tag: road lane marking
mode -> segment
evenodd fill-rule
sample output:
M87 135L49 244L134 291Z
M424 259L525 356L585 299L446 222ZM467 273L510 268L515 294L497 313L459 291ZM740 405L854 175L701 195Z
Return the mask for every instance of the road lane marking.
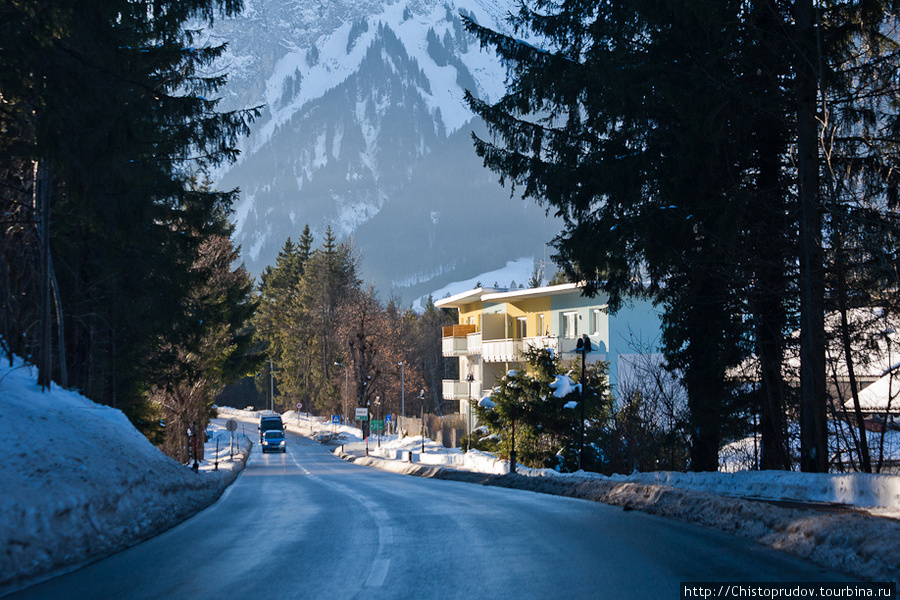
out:
M378 529L378 547L368 576L363 586L369 588L376 588L384 585L390 567L391 559L386 557L386 547L393 545L393 529L390 523L390 516L379 504L344 485L331 481L324 480L314 475L298 461L291 451L289 458L303 473L347 495L362 505L372 516Z
M385 580L390 566L390 559L375 559L368 577L365 583L365 587L379 587L383 586Z

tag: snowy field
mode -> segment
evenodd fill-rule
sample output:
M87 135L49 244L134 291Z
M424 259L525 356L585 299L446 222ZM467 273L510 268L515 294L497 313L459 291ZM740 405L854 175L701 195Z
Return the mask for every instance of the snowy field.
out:
M8 448L0 465L0 595L30 581L65 571L133 544L173 526L216 500L242 466L242 456L229 457L229 438L221 418L210 427L212 435L205 448L207 458L197 472L164 456L135 430L120 411L95 404L73 392L56 388L43 394L36 384L36 371L17 362L0 366L0 437ZM608 478L586 473L563 475L546 470L518 469L535 484L595 480L608 483L677 490L683 503L687 497L709 509L711 494L731 497L842 503L900 517L900 477L869 475L818 475L777 472L751 472L694 474L672 473L633 474ZM385 436L368 440L369 456L379 457L380 466L401 472L412 466L430 465L448 467L460 473L507 474L509 463L479 451L466 454L420 437ZM327 442L347 456L365 456L366 444L357 428L337 425L290 411L282 416L289 430ZM868 542L875 537L876 553L897 547L899 535L879 542L879 523L900 526L894 519L869 519L865 529L853 521L853 529ZM254 438L258 412L220 408L218 416L241 421L238 432ZM763 518L730 515L727 509L717 509L720 519L754 521ZM821 539L805 531L803 535L817 545ZM240 438L245 452L249 450L250 439ZM218 471L214 463L217 440L219 445ZM889 576L900 581L899 572Z

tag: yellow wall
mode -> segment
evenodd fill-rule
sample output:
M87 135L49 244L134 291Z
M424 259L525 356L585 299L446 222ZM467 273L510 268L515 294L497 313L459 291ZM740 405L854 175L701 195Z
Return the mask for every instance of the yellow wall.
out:
M508 310L513 322L513 329L509 330L514 332L514 323L516 318L521 317L527 317L526 328L526 337L536 337L544 334L544 331L539 331L539 314L544 314L545 330L550 330L550 314L551 304L550 297L540 298L524 299L513 304L508 304Z
M459 324L469 324L470 320L476 325L477 331L484 333L487 339L502 339L506 337L511 337L515 334L516 320L520 317L526 317L526 337L539 337L551 329L551 301L550 297L539 298L525 299L512 303L503 303L492 305L489 310L485 310L483 303L479 302L464 305L459 308ZM544 331L539 330L539 314L544 314ZM486 313L489 317L488 322L484 320Z
M459 324L468 324L470 316L472 318L472 322L476 327L479 332L482 330L482 311L483 304L480 302L470 303L459 308Z

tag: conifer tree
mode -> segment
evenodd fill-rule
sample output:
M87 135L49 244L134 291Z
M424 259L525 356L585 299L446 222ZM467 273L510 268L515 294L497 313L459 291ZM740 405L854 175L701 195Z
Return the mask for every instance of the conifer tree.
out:
M614 311L629 294L648 294L665 307L664 338L669 365L681 371L691 402L693 469L715 470L725 421L736 413L726 372L740 363L743 334L735 266L740 260L745 221L753 216L740 189L750 152L742 142L751 135L735 86L717 85L715 80L740 69L736 40L741 40L738 2L720 2L698 12L690 2L645 2L596 4L573 1L558 4L539 1L524 6L513 22L548 41L545 50L467 22L467 28L496 50L514 70L506 96L491 106L470 96L470 105L486 122L503 146L476 139L476 150L490 168L524 189L525 194L548 204L567 224L555 241L559 260L570 278L589 281L588 293L602 287L610 295Z
M585 418L587 424L584 465L594 468L599 463L601 450L596 443L608 416L609 396L606 381L606 363L593 364L585 375L586 387L583 396L581 390L563 370L558 357L546 349L533 349L525 352L527 369L523 371L510 371L499 380L497 388L491 392L485 401L472 401L479 420L486 423L493 434L499 436L499 453L509 459L533 468L554 468L571 472L578 468L581 429L578 423L582 411L576 409L583 400L586 404ZM580 372L572 375L580 379ZM580 363L574 368L580 370Z
M235 157L237 137L246 133L256 111L218 112L215 96L225 77L201 74L223 52L224 46L203 45L201 27L217 17L234 15L242 8L238 0L205 0L138 2L86 0L75 7L65 3L4 3L0 49L0 88L4 137L9 131L16 141L3 147L4 169L19 168L28 173L36 161L52 170L52 220L49 228L64 329L69 382L91 398L122 407L137 424L154 422L143 396L172 366L178 354L159 355L154 351L161 346L175 347L192 332L190 319L178 320L194 279L190 272L204 238L233 200L235 193L194 187L195 175ZM23 323L12 323L4 335L14 336ZM30 190L23 189L15 202L23 202Z

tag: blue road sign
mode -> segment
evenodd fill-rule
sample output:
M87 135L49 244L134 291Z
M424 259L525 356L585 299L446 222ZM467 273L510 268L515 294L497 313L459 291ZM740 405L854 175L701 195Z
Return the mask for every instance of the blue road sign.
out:
M341 422L341 416L339 415L332 415L331 420L332 424L340 424Z
M384 420L387 422L391 422L392 420L392 415L390 414L388 414L384 416Z

